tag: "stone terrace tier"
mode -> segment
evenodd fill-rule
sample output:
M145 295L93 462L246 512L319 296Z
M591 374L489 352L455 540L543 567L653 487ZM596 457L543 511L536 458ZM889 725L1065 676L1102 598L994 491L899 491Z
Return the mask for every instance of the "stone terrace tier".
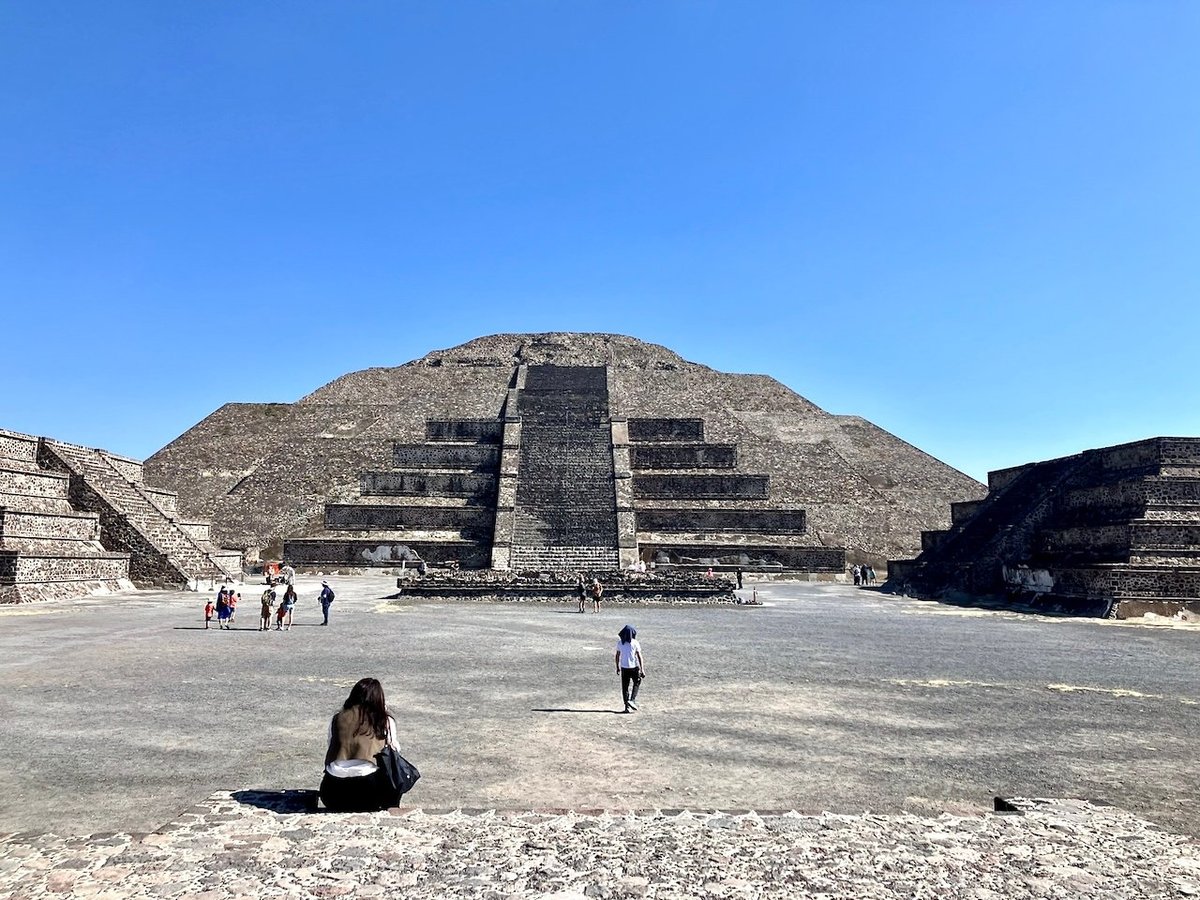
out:
M505 400L495 419L428 419L421 444L396 443L391 450L392 470L360 472L356 501L325 503L321 534L287 540L284 558L296 565L328 568L407 565L415 562L537 572L609 572L641 562L666 568L711 567L808 573L828 578L845 571L844 549L812 545L805 510L772 500L769 475L738 471L738 445L706 442L702 418L612 418L608 399L608 366L515 366Z
M368 471L359 473L359 496L355 501L324 504L323 530L317 535L287 539L283 557L293 565L312 568L333 568L374 566L399 567L420 562L480 569L490 563L496 512L500 447L504 424L499 420L427 420L424 444L394 444L391 455L394 468L388 471Z
M990 473L988 497L979 502L954 504L950 529L922 534L923 552L914 560L896 562L889 570L893 589L932 596L956 593L1087 615L1135 616L1147 612L1171 613L1185 608L1200 611L1200 438L1156 438Z
M71 501L77 507L99 515L101 541L106 548L131 554L130 574L134 581L143 584L179 584L202 578L222 579L241 577L242 555L239 550L215 548L209 541L207 522L180 521L176 515L176 499L173 493L148 487L142 480L142 463L101 450L44 438L39 443L39 465L69 475Z
M115 590L132 587L129 578L129 554L109 553L101 546L99 516L76 510L69 502L69 479L57 473L45 472L37 463L38 438L0 430L0 604L77 597L102 589Z
M738 446L705 442L705 422L700 418L629 419L628 425L631 503L641 559L656 566L734 568L751 570L801 572L832 578L845 572L846 554L842 547L811 546L806 511L771 500L771 480L769 475L738 471Z
M397 598L458 599L474 599L490 601L576 602L579 598L577 578L582 575L588 583L594 576L603 582L603 603L732 603L745 605L746 601L735 594L733 578L726 576L709 577L702 573L677 570L650 573L578 570L538 571L495 570L482 572L430 570L425 576L415 577L411 574L397 579Z
M103 451L54 440L0 431L0 602L77 597L99 590L132 589L131 580L144 584L181 583L191 577L241 575L240 551L220 551L208 544L208 523L178 521L175 494L143 484L141 463Z

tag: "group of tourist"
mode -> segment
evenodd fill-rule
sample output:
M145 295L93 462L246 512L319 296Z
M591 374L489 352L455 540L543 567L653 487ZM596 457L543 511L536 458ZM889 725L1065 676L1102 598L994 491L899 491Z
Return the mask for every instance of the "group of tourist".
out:
M235 619L237 605L241 598L239 593L230 588L222 586L215 599L207 602L204 609L205 621L205 630L209 629L215 615L219 629L230 629Z
M872 566L855 564L851 570L854 586L865 586L877 584L875 572Z
M594 612L599 612L604 591L603 585L598 578L593 578L589 586L586 582L584 577L581 573L576 580L576 591L578 598L578 612L585 613L587 598L591 598Z
M274 616L274 630L281 631L292 629L294 611L298 598L292 581L282 579L278 582L268 576L267 588L261 594L261 605L259 631L268 631L272 629L271 621ZM215 599L207 601L204 610L205 630L209 629L215 615L219 629L231 629L235 619L237 605L241 598L240 593L222 585ZM322 589L317 599L322 611L322 625L328 626L330 609L336 594L326 581L322 581ZM276 583L286 583L286 589L280 601L275 588Z
M360 812L382 810L396 805L420 776L416 768L400 755L396 721L388 709L381 683L376 678L363 678L355 684L345 702L329 723L320 795L326 809L342 812ZM625 714L636 712L640 686L646 675L643 657L635 626L628 624L619 631L614 659L620 682Z
M271 621L273 610L275 619L275 631L290 630L293 623L293 611L298 598L293 584L287 583L285 592L275 611L277 596L274 587L269 584L261 597L260 631L267 631L271 629Z

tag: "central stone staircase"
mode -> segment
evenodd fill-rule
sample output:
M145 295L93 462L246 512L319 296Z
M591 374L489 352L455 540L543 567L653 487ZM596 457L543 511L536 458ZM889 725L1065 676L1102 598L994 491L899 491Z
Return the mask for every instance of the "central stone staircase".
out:
M619 561L613 458L606 367L594 367L541 365L528 367L518 401L521 430L511 563L513 569L594 570L617 569Z

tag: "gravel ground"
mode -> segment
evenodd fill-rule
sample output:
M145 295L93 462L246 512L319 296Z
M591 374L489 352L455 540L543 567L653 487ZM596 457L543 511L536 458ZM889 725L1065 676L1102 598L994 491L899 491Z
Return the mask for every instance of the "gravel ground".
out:
M569 604L390 603L395 579L379 575L331 578L338 593L329 628L319 626L315 579L301 579L297 625L291 632L257 632L257 585L248 585L234 631L204 630L197 594L145 593L0 609L0 752L9 763L0 772L0 831L151 832L215 790L299 790L317 786L327 720L359 676L380 677L399 720L404 752L425 774L410 800L423 807L796 809L810 813L976 813L990 809L993 795L1085 798L1115 805L1178 833L1200 835L1200 778L1194 749L1200 745L1200 637L1194 627L1152 627L964 609L891 597L842 585L770 583L759 587L765 607L610 607L580 616ZM649 670L637 713L623 716L612 658L616 632L628 620L638 626Z

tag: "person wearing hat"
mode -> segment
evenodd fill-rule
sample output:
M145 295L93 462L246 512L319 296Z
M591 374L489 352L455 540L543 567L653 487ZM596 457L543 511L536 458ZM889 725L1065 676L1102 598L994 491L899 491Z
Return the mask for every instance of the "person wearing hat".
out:
M330 605L334 602L335 596L327 581L322 581L322 589L318 599L321 606L323 617L322 625L329 625L329 611Z

